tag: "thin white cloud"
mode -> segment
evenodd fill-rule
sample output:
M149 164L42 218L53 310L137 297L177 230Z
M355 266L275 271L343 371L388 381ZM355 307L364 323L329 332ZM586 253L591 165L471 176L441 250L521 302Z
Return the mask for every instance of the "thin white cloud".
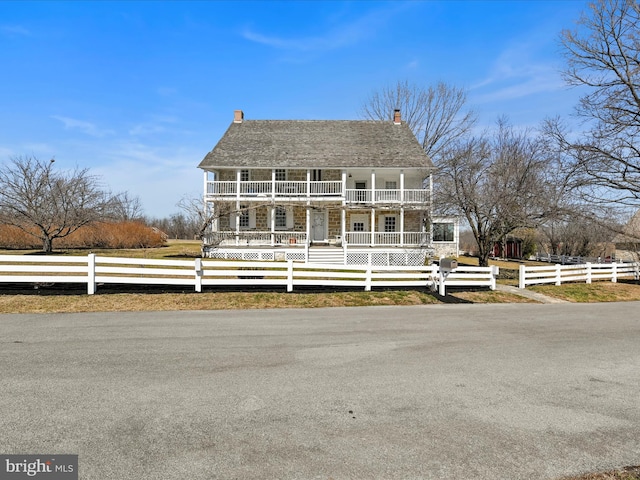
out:
M471 86L470 90L474 93L475 100L479 103L485 103L520 98L541 93L558 91L563 88L564 84L558 72L556 65L552 63L531 58L535 51L535 47L529 43L519 43L502 52L492 66L488 76Z
M418 68L419 64L419 62L417 59L408 63L406 66L407 69L414 69Z
M26 28L21 25L0 25L0 32L7 36L30 36L31 32Z
M143 122L133 126L129 130L129 134L132 136L139 136L171 132L179 121L179 119L173 116L165 115L154 115L150 116L151 121ZM171 129L167 126L173 127Z
M102 129L98 128L95 124L88 122L63 116L55 115L50 117L63 123L66 130L77 130L88 135L96 137L103 137L114 133L114 130Z
M241 33L244 38L250 41L278 49L292 51L308 52L315 51L328 51L356 44L365 39L369 38L391 21L391 15L388 9L373 11L362 17L350 23L342 24L316 36L292 37L288 38L275 35L264 34L246 27Z

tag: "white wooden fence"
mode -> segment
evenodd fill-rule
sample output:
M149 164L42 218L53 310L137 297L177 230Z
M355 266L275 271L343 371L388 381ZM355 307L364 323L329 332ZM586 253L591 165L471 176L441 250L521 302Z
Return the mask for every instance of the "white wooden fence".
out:
M203 287L228 286L283 286L288 293L300 286L335 287L356 287L369 291L375 288L394 287L398 288L411 287L438 289L440 295L446 295L446 286L487 287L495 291L498 267L460 267L451 272L440 272L438 265L424 266L386 266L319 264L296 262L210 260L198 258L191 260L163 260L107 257L90 254L86 257L74 256L46 256L0 255L0 283L58 284L63 283L76 283L87 284L87 294L95 294L98 286L106 284L171 285L193 286L196 292L201 292Z
M620 278L629 278L640 279L640 263L621 263L599 264L586 263L581 265L560 265L560 264L540 266L530 266L520 265L519 270L519 288L526 288L527 285L552 283L556 285L560 285L567 282L581 282L592 283L592 281L607 280L615 283Z

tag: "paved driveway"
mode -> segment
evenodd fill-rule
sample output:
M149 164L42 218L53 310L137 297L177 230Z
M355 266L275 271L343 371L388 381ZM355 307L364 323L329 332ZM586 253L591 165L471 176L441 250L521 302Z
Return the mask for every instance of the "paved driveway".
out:
M79 453L80 479L113 479L550 479L573 473L640 463L640 303L585 305L449 305L329 309L46 315L0 315L0 453Z

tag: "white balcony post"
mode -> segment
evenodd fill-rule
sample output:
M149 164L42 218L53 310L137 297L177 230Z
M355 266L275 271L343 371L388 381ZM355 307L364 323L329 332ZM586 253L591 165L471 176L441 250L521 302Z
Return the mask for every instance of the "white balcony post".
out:
M272 169L271 189L271 193L272 199L275 199L276 193L276 176L275 169Z
M405 201L404 182L405 179L404 174L404 170L400 170L400 204L403 205Z
M311 170L307 168L306 175L306 195L308 203L310 203L311 191Z
M343 206L346 205L347 193L347 174L346 170L342 170L341 178L342 182L342 202ZM343 227L343 235L344 233L345 229Z
M375 181L376 183L376 177L375 170L371 170L371 203L375 205L376 200L375 195L376 186Z

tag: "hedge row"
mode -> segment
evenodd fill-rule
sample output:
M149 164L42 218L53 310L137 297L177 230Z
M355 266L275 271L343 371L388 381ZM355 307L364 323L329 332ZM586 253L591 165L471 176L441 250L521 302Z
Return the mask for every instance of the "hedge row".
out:
M156 229L139 222L120 222L116 223L97 223L86 226L63 238L58 238L53 241L53 249L68 248L107 248L122 249L159 247L164 245L166 241L166 235ZM42 249L42 241L24 232L16 227L7 225L0 225L0 248L11 249Z

